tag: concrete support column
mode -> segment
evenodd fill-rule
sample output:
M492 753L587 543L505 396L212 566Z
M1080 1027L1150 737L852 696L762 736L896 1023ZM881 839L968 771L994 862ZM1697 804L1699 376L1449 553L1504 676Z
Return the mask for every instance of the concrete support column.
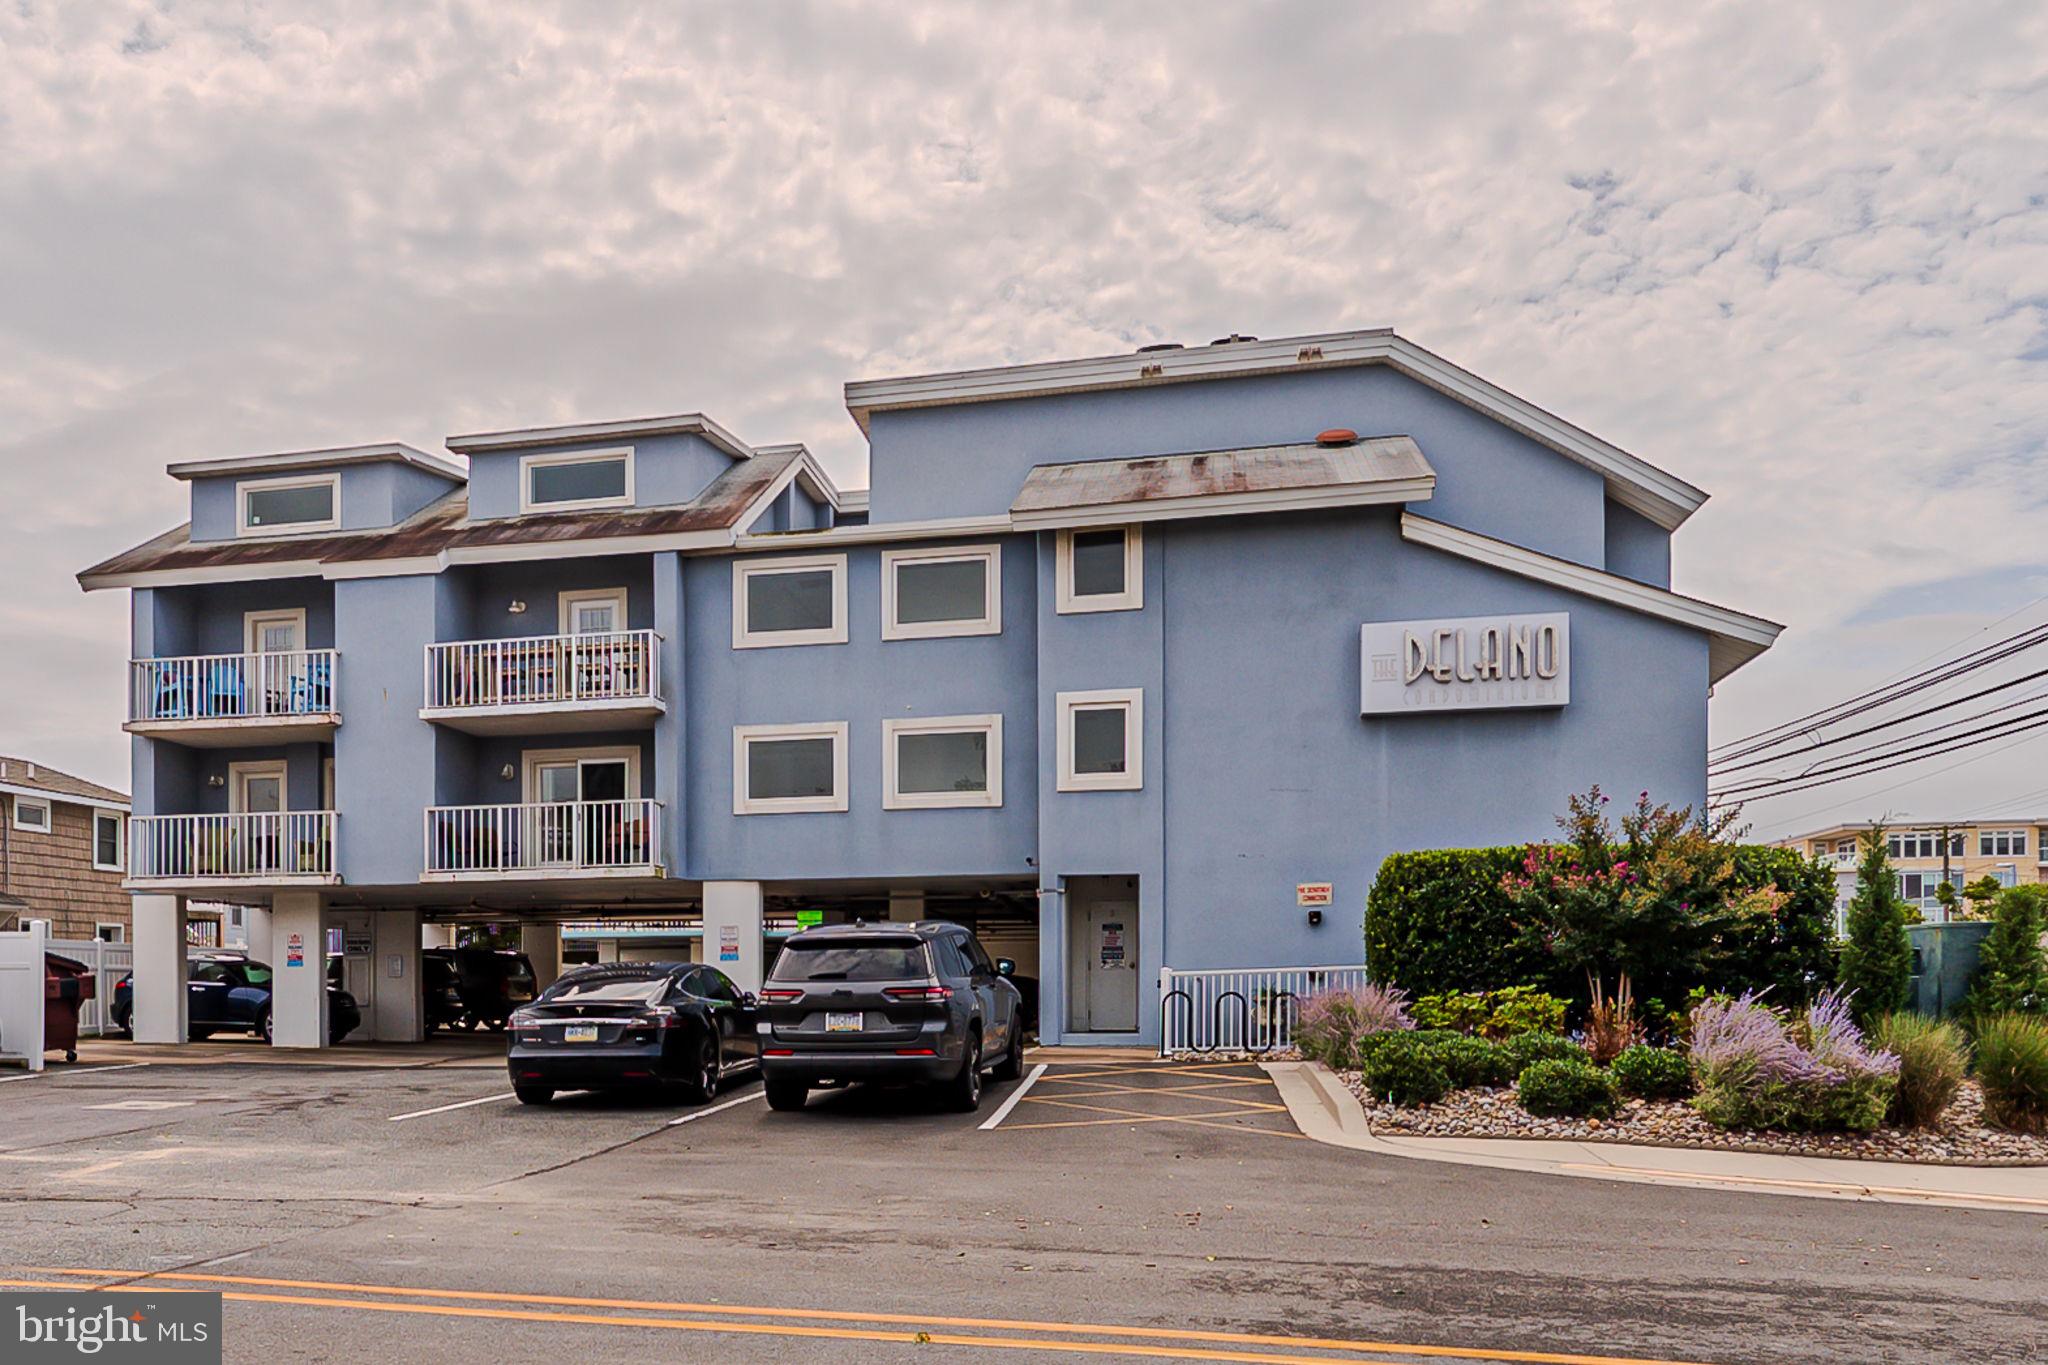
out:
M420 914L417 910L381 910L373 913L373 969L378 979L367 1037L382 1042L418 1042L426 1038L422 982Z
M258 907L244 907L243 914L248 953L251 958L261 962L270 963L274 961L272 950L272 923L269 909Z
M328 1046L328 1005L326 989L326 956L325 915L318 892L277 892L272 903L273 984L272 1005L273 1046L295 1048L323 1048Z
M707 881L703 887L703 961L719 969L743 991L758 991L763 979L763 932L764 890L759 882Z
M178 895L136 895L132 897L132 1031L135 1041L149 1043L184 1043L187 1039L188 1015L186 937L186 902ZM111 1000L113 982L106 982L99 990Z
M521 929L521 949L531 961L534 972L537 992L544 990L561 975L561 938L559 924L524 924Z
M921 890L891 890L888 895L887 919L892 922L914 922L924 918L925 898Z

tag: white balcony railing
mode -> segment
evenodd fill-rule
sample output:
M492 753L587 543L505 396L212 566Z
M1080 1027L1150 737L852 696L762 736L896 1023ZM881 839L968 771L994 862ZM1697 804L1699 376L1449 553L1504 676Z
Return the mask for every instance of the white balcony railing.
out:
M426 812L424 864L428 877L473 874L570 874L652 868L661 856L660 803L646 799L503 805L430 807Z
M658 634L645 629L613 633L546 636L429 644L425 656L425 705L430 709L513 707L658 699L660 692Z
M335 713L336 650L324 649L245 654L210 655L131 660L130 721L141 722L311 717Z
M128 876L132 881L242 879L256 881L290 878L334 879L336 814L331 811L295 811L289 812L138 816L129 821L131 847Z

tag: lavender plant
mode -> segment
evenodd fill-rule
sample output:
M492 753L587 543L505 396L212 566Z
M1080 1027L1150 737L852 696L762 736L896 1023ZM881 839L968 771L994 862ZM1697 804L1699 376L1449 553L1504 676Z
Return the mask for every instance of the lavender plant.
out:
M1791 1019L1765 1005L1755 993L1705 1001L1693 1012L1691 1054L1701 1089L1694 1102L1708 1120L1722 1127L1791 1130L1872 1130L1882 1121L1898 1081L1899 1058L1869 1047L1850 1014L1847 996L1832 991L1822 994L1799 1018Z
M1300 1002L1293 1032L1294 1043L1304 1056L1335 1067L1349 1068L1357 1066L1358 1043L1367 1036L1393 1030L1413 1030L1416 1025L1408 1010L1408 996L1401 989L1372 984L1352 989L1329 990L1306 997Z

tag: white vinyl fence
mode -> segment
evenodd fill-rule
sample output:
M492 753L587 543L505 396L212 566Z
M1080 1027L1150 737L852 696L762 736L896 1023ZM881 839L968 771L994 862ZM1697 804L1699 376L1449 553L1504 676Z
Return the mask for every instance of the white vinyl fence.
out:
M1160 980L1161 1055L1219 1052L1265 1053L1289 1047L1300 1000L1327 990L1356 988L1367 983L1364 965L1341 965L1193 971L1162 968Z
M115 984L132 969L133 949L131 944L88 940L49 939L46 945L48 952L82 962L96 974L94 998L83 1003L80 1018L80 1035L108 1035L116 1031L109 1015Z

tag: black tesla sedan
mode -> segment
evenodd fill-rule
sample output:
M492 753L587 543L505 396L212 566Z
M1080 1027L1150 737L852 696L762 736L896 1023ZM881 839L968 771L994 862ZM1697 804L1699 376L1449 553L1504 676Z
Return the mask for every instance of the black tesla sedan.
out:
M517 1099L526 1104L546 1104L557 1091L645 1087L676 1087L699 1102L711 1100L727 1077L759 1067L756 1001L715 968L683 962L601 964L572 969L511 1017L507 1067Z

